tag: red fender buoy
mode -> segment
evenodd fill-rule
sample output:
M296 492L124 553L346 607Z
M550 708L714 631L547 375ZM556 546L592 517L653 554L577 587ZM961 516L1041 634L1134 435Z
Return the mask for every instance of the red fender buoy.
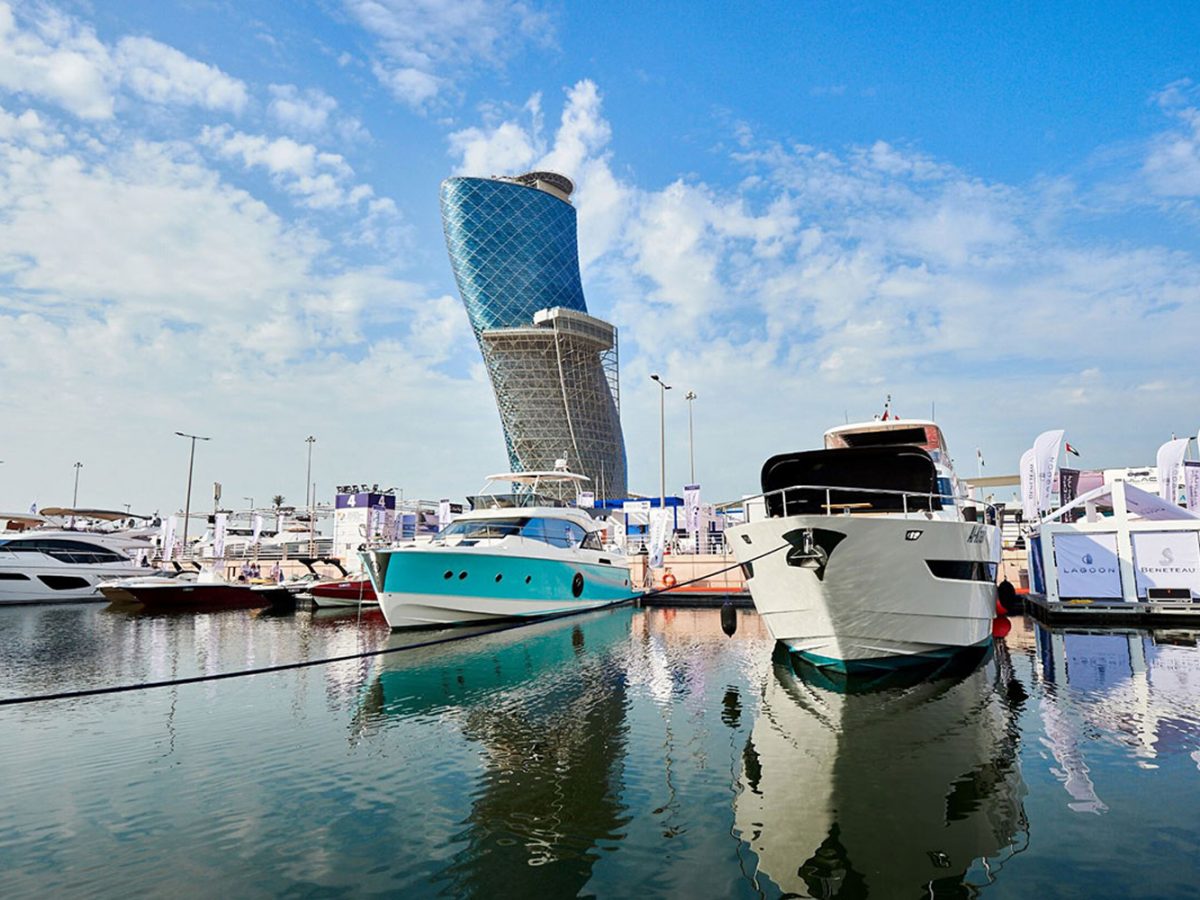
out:
M1004 638L1010 633L1012 626L1011 620L1006 617L998 617L993 621L992 630L992 636L995 638Z

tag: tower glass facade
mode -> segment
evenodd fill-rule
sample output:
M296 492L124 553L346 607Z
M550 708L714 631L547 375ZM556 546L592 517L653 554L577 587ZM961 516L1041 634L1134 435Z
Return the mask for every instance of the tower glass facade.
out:
M451 266L495 393L513 471L552 470L556 460L566 458L571 469L590 477L598 495L626 495L626 457L619 415L618 352L616 328L588 314L579 272L575 210L569 201L571 182L553 173L532 173L514 178L450 178L441 184L441 211Z

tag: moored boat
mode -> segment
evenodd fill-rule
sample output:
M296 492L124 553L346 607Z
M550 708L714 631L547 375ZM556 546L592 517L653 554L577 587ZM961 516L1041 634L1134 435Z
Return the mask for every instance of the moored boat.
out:
M107 579L129 577L148 572L126 551L130 543L117 536L87 532L39 529L9 535L0 540L0 604L104 600L97 588Z
M772 636L812 663L842 671L897 666L988 644L996 600L995 578L1000 546L999 529L981 516L957 481L940 427L931 421L893 420L842 426L825 433L825 449L774 456L764 463L761 478L763 494L748 505L759 513L729 531L729 542L745 573L753 600Z
M311 586L308 592L315 606L323 608L332 607L356 606L361 604L378 605L378 598L368 577L363 576L345 579L319 582Z
M204 569L195 578L169 577L151 577L131 579L100 587L101 593L112 603L123 605L136 605L148 610L221 609L245 609L294 603L294 597L283 585L236 583L226 581L210 569Z
M586 477L561 470L539 472L509 473L489 476L489 485L508 484L510 493L484 493L471 499L472 509L445 528L432 541L364 551L365 566L390 627L433 626L579 612L628 600L632 593L629 569L620 551L604 547L603 528L584 510L568 507L537 492L541 486L558 482L586 483Z

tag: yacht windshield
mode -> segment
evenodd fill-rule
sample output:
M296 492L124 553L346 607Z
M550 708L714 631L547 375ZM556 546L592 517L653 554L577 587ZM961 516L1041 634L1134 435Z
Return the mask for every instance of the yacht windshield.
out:
M511 518L469 519L453 522L438 535L439 539L458 538L462 542L473 542L481 540L494 540L514 535L543 542L558 547L578 547L587 534L580 525L563 519L532 517L515 517Z

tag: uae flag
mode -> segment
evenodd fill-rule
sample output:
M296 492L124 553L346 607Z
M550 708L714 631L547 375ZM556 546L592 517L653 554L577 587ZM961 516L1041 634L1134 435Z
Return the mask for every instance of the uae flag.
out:
M1064 444L1066 451L1078 457L1080 455L1079 451L1068 442L1065 442Z

